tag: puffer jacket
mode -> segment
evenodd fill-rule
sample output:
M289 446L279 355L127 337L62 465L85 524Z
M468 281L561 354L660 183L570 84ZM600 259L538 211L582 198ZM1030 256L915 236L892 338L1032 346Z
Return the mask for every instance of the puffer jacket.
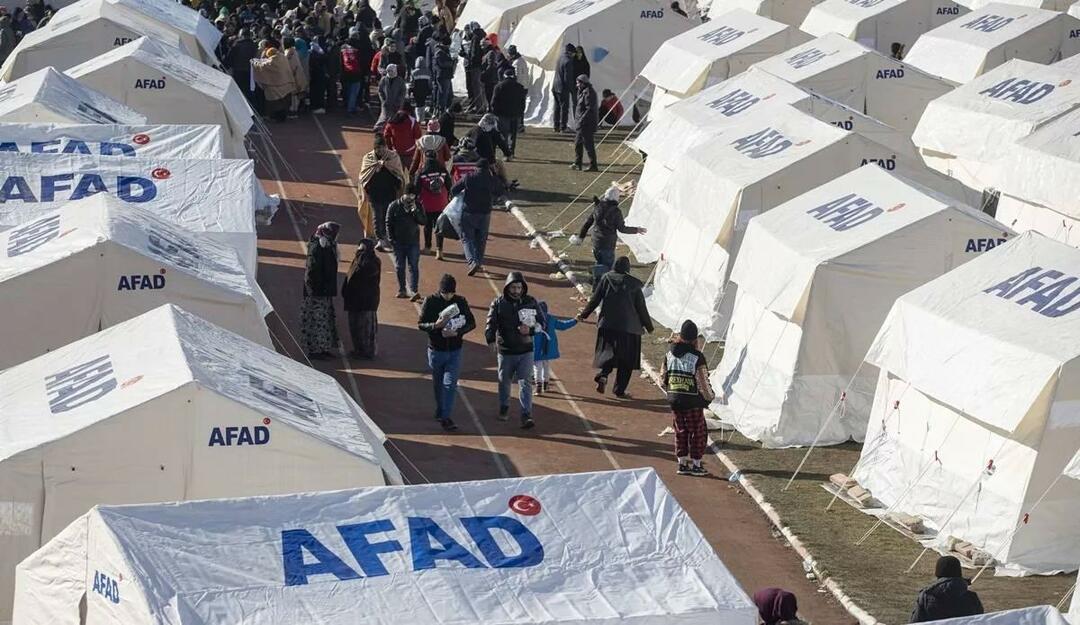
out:
M910 620L912 624L982 614L984 610L978 595L969 589L970 581L960 577L941 577L920 592Z
M503 295L493 300L489 309L486 323L485 338L488 344L497 344L500 354L511 355L518 355L534 352L533 336L544 329L544 316L536 300L528 294L528 286L522 273L514 271L508 274L504 286ZM522 335L518 329L522 322L521 310L533 310L537 324L528 335ZM508 295L508 287L514 283L520 283L525 287L521 297L515 300Z

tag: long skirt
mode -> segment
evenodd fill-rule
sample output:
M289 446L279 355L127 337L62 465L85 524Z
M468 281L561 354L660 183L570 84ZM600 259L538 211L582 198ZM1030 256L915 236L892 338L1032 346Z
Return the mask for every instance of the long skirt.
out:
M636 370L640 368L641 343L641 336L636 334L613 330L599 329L597 333L593 366L598 369L609 369Z
M339 347L339 339L336 322L336 315L332 297L309 296L304 297L301 308L301 342L306 352L310 354L317 354L331 351Z
M349 330L353 341L354 351L359 355L366 358L374 358L377 352L377 338L378 320L376 311L350 311L347 313Z

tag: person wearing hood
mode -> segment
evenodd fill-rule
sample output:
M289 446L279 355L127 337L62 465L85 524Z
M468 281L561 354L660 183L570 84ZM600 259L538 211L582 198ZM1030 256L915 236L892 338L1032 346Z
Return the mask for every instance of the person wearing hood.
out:
M553 123L555 132L564 132L568 130L568 121L571 108L571 103L575 101L577 92L576 79L578 75L574 71L574 58L576 51L575 45L567 43L564 51L557 61L552 89L554 106Z
M500 149L504 156L509 158L512 153L509 146L498 128L498 118L489 112L481 117L476 126L465 135L471 138L480 157L486 159L493 164L496 160L496 149Z
M615 261L615 251L619 233L626 234L646 234L647 230L643 227L626 226L619 204L621 192L618 187L613 184L605 193L602 198L593 197L593 210L576 235L571 236L569 242L572 246L580 244L591 229L592 233L593 253L596 263L593 269L593 284L598 284L601 277L612 269Z
M306 72L303 67L299 54L295 46L295 39L291 37L282 37L282 47L284 51L284 55L289 64L290 71L292 75L294 84L294 90L290 98L289 113L289 117L294 118L298 117L299 108L303 97L308 88L308 78Z
M451 417L455 400L462 355L463 336L475 329L476 323L467 300L456 293L456 280L451 274L444 274L440 280L438 292L426 297L422 305L417 327L428 334L427 362L432 372L433 391L436 405L435 418L447 432L458 429Z
M708 406L714 396L709 380L708 362L701 350L697 325L691 320L685 320L661 366L660 377L672 412L676 443L677 475L705 476L709 474L701 463L707 444L707 429L703 409Z
M383 129L383 133L387 145L399 155L403 168L411 170L416 153L417 143L421 137L421 126L410 114L409 110L403 107L388 120Z
M400 110L406 99L406 85L404 81L398 74L398 65L391 64L386 67L386 73L379 81L378 90L380 101L380 114L375 124L384 123Z
M408 41L417 35L420 29L419 21L422 15L420 10L415 5L413 1L406 0L397 15L395 27L402 32L404 40Z
M570 169L581 170L583 166L583 152L588 155L590 162L587 171L594 172L598 171L595 141L595 135L599 121L599 115L597 95L590 83L590 78L583 74L577 77L577 91L575 109L576 134L575 139L575 160Z
M591 77L591 66L586 56L584 48L580 45L575 47L573 58L574 66L574 71L575 77L578 76L583 75Z
M485 333L486 344L497 353L498 389L499 404L498 419L503 422L509 419L509 408L512 382L516 379L519 385L519 400L521 408L521 427L528 430L535 425L531 415L532 409L534 336L545 331L544 318L535 299L528 294L528 286L522 273L513 270L507 275L502 295L493 299L488 312Z
M509 151L507 159L512 160L515 154L518 130L525 111L527 98L527 89L517 81L514 69L509 69L504 72L503 79L495 86L491 100L491 113L496 116L500 133L508 145Z
M765 625L809 625L797 617L797 601L795 595L788 591L778 588L765 588L753 593L753 601L758 610L759 616Z
M983 614L984 610L978 595L970 589L970 582L962 576L961 562L955 556L943 556L938 559L935 568L936 580L919 592L910 622L915 623L927 622Z
M594 365L600 372L594 377L597 393L604 393L610 373L616 371L614 394L620 398L628 398L627 389L634 370L640 369L641 337L643 331L652 333L654 328L644 299L642 282L630 274L630 259L623 255L615 261L613 270L603 275L598 284L594 288L591 298L576 318L581 322L590 316L595 309L600 308L594 359Z
M360 197L358 211L365 235L377 239L376 249L389 252L390 248L386 233L386 211L390 203L400 196L408 179L397 153L388 147L382 134L375 134L372 151L364 155L359 175Z
M375 252L375 241L365 238L359 242L356 252L341 288L345 311L347 315L349 332L353 343L353 349L349 356L354 358L371 359L375 357L377 352L377 334L378 324L377 313L380 301L381 261Z
M256 81L262 89L266 100L265 113L272 118L278 121L284 121L289 113L292 95L296 90L296 84L288 61L282 53L268 40L263 40L260 45L262 52L262 58L253 60L251 65Z
M359 0L354 11L356 17L357 23L362 25L368 31L382 28L382 24L374 10L370 6L368 0Z
M447 164L452 156L447 140L440 134L441 125L437 119L430 119L426 125L426 133L416 141L416 155L409 169L410 176L415 175L424 166L429 158L434 158L443 171L447 172Z
M341 225L335 222L326 222L318 226L309 240L307 247L303 294L300 316L301 327L300 340L309 358L316 359L330 358L332 350L339 346L333 298L337 295L338 251L337 238Z
M415 179L418 187L418 200L425 213L424 237L425 251L430 251L432 247L432 237L433 231L435 236L435 257L438 261L443 259L443 252L444 236L434 229L439 218L449 201L449 193L451 182L444 163L440 163L434 152L424 151L424 166L418 171L418 175Z
M537 334L534 340L534 372L535 394L538 395L549 392L549 384L552 377L551 362L561 357L557 332L568 330L576 326L578 322L575 318L562 319L549 313L547 302L541 301L539 305L543 319L544 332Z

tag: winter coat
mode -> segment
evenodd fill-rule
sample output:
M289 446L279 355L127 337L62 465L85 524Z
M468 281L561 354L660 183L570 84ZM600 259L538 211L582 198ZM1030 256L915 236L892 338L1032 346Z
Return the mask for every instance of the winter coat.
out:
M617 242L617 233L630 234L635 234L639 233L639 228L625 225L624 218L618 203L612 200L603 200L593 205L593 210L579 231L578 236L583 239L592 228L593 249L602 250L614 250Z
M575 55L573 59L575 78L580 75L591 76L591 68L587 59L584 55L580 56Z
M286 98L297 91L292 71L288 61L283 54L274 49L269 56L255 60L252 66L256 81L263 90L267 101L274 101Z
M480 70L483 60L483 52L481 47L481 43L485 35L482 30L476 29L465 43L460 54L465 58L464 68L468 70Z
M498 192L495 177L490 171L479 170L467 175L456 183L451 190L452 197L463 193L464 206L463 211L477 214L490 213L494 199Z
M392 78L388 76L385 76L379 80L378 90L381 106L380 116L378 120L379 123L384 122L389 119L400 110L406 98L406 83L400 76Z
M445 81L452 80L456 63L449 51L448 47L444 45L440 45L436 47L434 58L434 64L433 69L436 80Z
M526 107L527 89L515 79L507 78L499 82L494 88L490 107L493 114L500 117L506 117L517 118L523 115Z
M546 361L559 359L561 355L559 349L558 332L573 328L578 323L576 319L561 319L551 315L544 311L544 322L545 332L537 335L534 339L534 361Z
M576 74L574 68L574 57L572 53L564 51L557 61L552 89L552 93L574 93L576 90Z
M977 594L969 589L970 582L964 578L956 577L941 577L920 592L909 622L914 623L919 623L981 614L985 611Z
M581 313L582 318L588 317L597 307L602 305L597 326L599 330L609 330L639 335L645 330L651 333L654 328L647 309L642 291L643 283L631 275L612 270L602 276L589 301Z
M307 91L308 87L308 79L306 71L303 67L299 54L294 47L284 51L284 55L288 61L295 85L295 93Z
M396 151L400 157L403 163L411 163L415 153L417 142L421 136L420 124L405 112L394 115L385 125L383 132L387 146Z
M335 243L324 248L314 236L308 243L305 271L304 286L304 294L308 296L323 297L333 297L337 295L337 285L338 261Z
M509 156L510 150L506 140L498 130L485 131L481 130L479 126L474 126L466 135L473 139L477 154L482 158L487 159L490 163L494 163L496 158L496 149L501 150L504 156Z
M527 79L528 75L528 62L519 54L509 58L512 67L519 81L523 81Z
M486 322L485 337L487 344L497 344L500 353L506 355L518 355L530 353L534 350L533 336L544 329L542 313L536 300L528 294L528 286L521 272L512 271L507 276L502 296L495 298L490 305ZM538 326L531 329L529 335L523 335L518 331L521 324L520 310L534 309ZM520 299L514 300L508 294L508 287L516 281L525 287Z
M341 289L345 310L351 312L378 311L380 300L381 261L375 252L373 242L365 253L355 258L342 284Z
M411 164L409 173L412 175L419 171L424 164L428 153L432 153L441 167L445 170L447 164L452 157L452 154L445 138L438 134L427 134L420 137L416 143L417 154Z
M437 293L424 298L418 322L418 328L428 333L429 339L429 348L435 351L456 351L463 346L463 336L476 328L476 321L467 300L459 295L454 295L450 301L446 300ZM442 330L436 330L434 327L439 315L444 309L453 304L457 305L461 315L465 316L465 324L454 337L442 337Z
M419 243L420 226L425 225L426 221L425 210L415 201L411 206L402 199L397 199L388 206L386 217L386 229L389 241L393 246L406 248Z
M251 73L251 60L258 58L258 48L256 43L250 38L242 38L235 41L229 51L226 58L226 64L234 75L242 75ZM242 86L246 89L247 85Z
M481 67L481 82L485 84L496 84L499 80L499 69L503 56L499 50L492 48L483 56Z
M0 63L3 63L13 51L17 44L17 40L16 33L12 25L11 18L9 15L0 16Z
M590 85L586 85L578 91L575 109L575 120L578 131L583 133L590 132L595 132L599 121L599 117L597 95L595 89Z

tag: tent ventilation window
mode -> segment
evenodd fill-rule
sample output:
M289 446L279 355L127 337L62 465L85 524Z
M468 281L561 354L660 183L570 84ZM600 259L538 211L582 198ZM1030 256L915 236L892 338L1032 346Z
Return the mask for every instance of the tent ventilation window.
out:
M988 188L983 191L980 207L981 211L992 217L996 217L996 213L1000 196L1000 191L992 188Z

